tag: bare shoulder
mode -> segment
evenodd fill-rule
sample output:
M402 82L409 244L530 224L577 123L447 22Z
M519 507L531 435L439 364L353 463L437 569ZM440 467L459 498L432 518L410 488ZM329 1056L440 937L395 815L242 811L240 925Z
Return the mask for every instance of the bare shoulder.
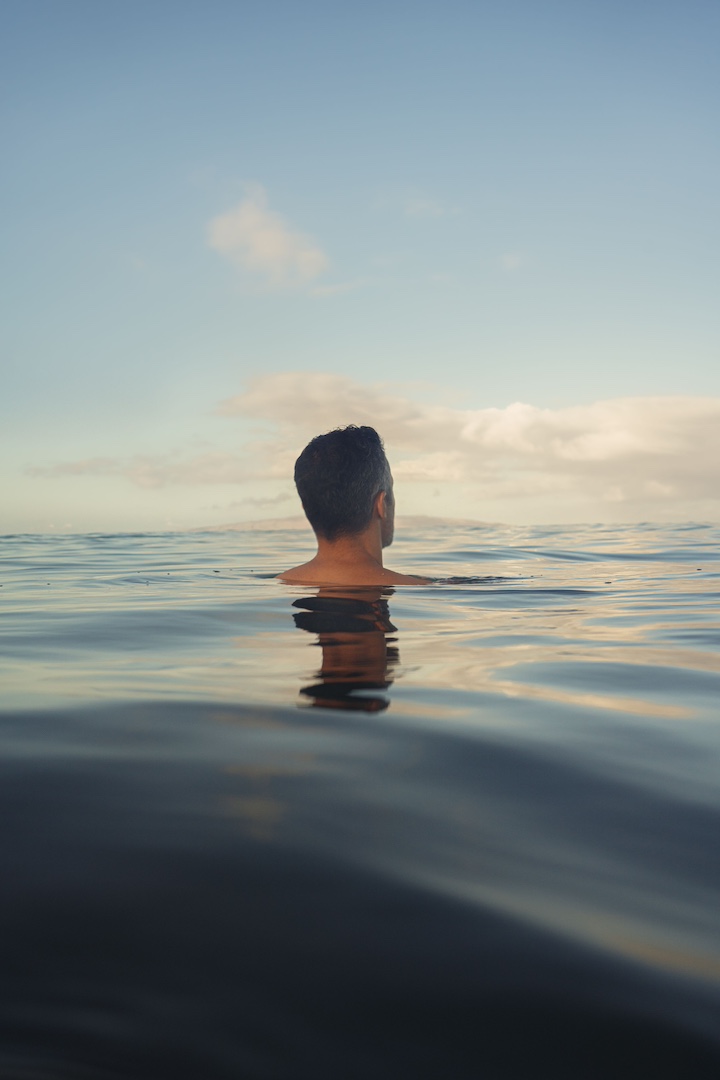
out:
M311 563L306 563L283 572L277 575L275 579L284 583L293 584L317 584L322 583L315 568Z
M423 576L402 574L393 571L385 570L385 575L383 579L383 583L403 585L423 585L431 583L431 579Z
M366 586L389 585L422 585L430 583L430 579L420 576L401 574L384 568L350 567L333 568L317 566L313 561L283 572L275 579L286 584L311 585L333 585Z

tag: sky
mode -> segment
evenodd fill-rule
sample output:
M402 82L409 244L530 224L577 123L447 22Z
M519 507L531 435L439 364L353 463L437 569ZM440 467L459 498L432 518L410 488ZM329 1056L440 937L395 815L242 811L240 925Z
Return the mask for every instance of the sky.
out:
M720 520L720 65L720 5L714 0L412 0L347 4L322 0L5 0L0 9L0 194L3 222L0 340L0 532L128 531L201 527L300 513L291 478L294 459L312 435L349 423L370 423L383 435L395 478L398 512L520 523Z

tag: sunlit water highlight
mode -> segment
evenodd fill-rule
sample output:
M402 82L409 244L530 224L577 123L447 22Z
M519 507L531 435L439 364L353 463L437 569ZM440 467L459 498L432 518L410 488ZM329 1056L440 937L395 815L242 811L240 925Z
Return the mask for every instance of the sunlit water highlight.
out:
M5 871L0 1074L4 1077L488 1077L649 1075L687 1077L720 1076L720 571L718 526L537 528L429 526L398 538L389 565L437 577L432 585L391 590L322 590L281 585L270 576L308 555L305 533L271 532L0 538L2 788L0 802Z

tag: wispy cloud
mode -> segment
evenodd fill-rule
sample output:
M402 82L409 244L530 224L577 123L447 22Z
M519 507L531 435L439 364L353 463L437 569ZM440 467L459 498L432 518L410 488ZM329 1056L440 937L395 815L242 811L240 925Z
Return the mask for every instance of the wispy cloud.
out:
M454 207L449 206L438 200L419 195L414 195L407 198L403 209L406 216L416 218L439 218L458 215L459 211Z
M137 487L146 488L160 488L173 485L186 485L233 484L245 482L257 475L246 457L213 450L196 456L171 455L137 455L126 458L97 457L47 466L32 466L25 470L27 475L42 478L58 478L72 476L114 476L124 478Z
M507 273L514 273L527 264L527 258L524 253L515 251L503 253L500 259L501 268Z
M459 208L418 188L402 189L395 188L381 190L376 193L371 205L373 211L385 213L390 213L394 216L400 214L408 218L427 219L436 219L457 216L460 212Z
M284 287L308 283L324 272L328 266L328 258L312 238L289 227L281 216L269 209L266 193L260 186L251 190L247 197L231 210L212 219L208 227L208 242L210 247L244 270L259 277L267 284L274 287Z
M311 290L312 295L321 297L347 294L366 287L369 283L367 279L359 279L350 281L342 282L331 284L314 286Z
M235 500L221 504L214 504L204 509L221 510L245 510L248 508L266 508L276 506L289 501L295 497L295 492L286 491L274 495L265 497L263 496L258 497L248 495L241 499Z

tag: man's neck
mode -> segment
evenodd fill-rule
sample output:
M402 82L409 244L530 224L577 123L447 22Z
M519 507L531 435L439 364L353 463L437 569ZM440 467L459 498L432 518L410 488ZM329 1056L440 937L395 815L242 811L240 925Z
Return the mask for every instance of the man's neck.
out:
M289 584L310 584L334 586L371 586L401 584L424 584L427 579L401 574L385 569L383 565L382 527L379 521L372 523L364 533L342 537L330 542L324 537L317 536L318 553L307 563L279 575L280 579Z
M318 552L316 558L318 563L325 565L362 565L383 566L381 529L374 521L368 528L361 533L348 536L343 536L331 541L324 537L317 535Z

